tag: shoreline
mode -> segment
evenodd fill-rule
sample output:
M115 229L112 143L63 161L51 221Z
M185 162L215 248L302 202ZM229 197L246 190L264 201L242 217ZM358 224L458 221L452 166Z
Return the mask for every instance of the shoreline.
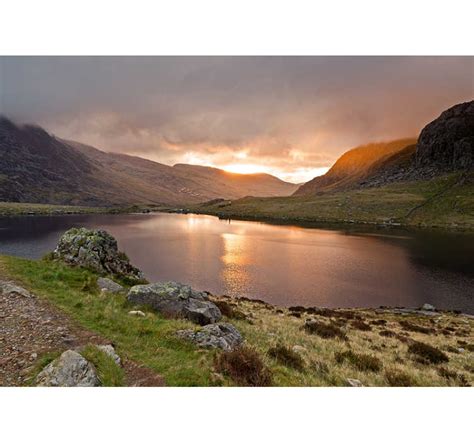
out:
M367 229L370 231L377 229L395 230L397 229L414 232L418 231L425 232L435 232L457 234L474 234L474 226L456 226L456 227L444 225L424 225L397 223L389 223L354 220L336 220L309 218L302 218L287 216L282 216L240 215L231 213L225 214L221 214L218 212L193 209L161 209L151 212L159 212L183 215L189 214L213 216L221 220L258 222L270 224L306 227L310 228L321 229L340 230L354 228L359 228L358 232L363 229Z
M285 215L279 215L267 216L259 214L249 214L241 215L237 213L208 210L193 206L173 207L169 205L137 205L106 207L40 204L34 203L0 202L0 217L58 216L88 214L109 214L113 215L128 214L166 213L171 214L187 214L206 215L216 217L221 220L233 220L268 223L268 224L289 225L320 229L345 230L355 229L360 230L394 230L398 229L407 231L434 232L457 234L474 234L474 225L459 225L413 224L398 222L380 222L367 220L343 219L326 219L311 217L301 217Z

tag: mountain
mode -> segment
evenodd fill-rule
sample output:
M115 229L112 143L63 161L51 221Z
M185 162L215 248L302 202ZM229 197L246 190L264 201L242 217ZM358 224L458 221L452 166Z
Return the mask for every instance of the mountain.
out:
M201 202L217 198L234 199L249 195L260 196L287 196L296 190L297 185L285 182L267 174L236 174L213 168L189 165L169 166L130 155L107 153L93 147L76 142L59 139L49 134L42 128L30 125L19 126L4 117L0 117L0 201L98 206L134 204L168 204L177 205Z
M343 154L336 162L326 174L315 178L301 186L293 195L310 195L318 192L347 189L357 186L367 178L371 176L378 170L385 165L389 164L392 156L398 156L403 152L412 152L417 139L411 138L406 138L389 142L381 143L373 143L357 147Z
M436 119L424 127L418 139L403 139L385 143L370 144L353 149L343 154L329 171L325 175L317 177L303 185L293 195L311 195L320 192L381 186L396 182L407 181L427 180L435 178L445 173L468 170L474 166L474 101L458 104L445 111Z

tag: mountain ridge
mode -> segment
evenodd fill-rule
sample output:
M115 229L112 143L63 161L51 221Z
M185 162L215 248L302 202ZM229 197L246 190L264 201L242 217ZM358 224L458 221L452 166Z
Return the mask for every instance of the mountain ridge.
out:
M0 201L98 206L108 206L132 204L156 204L181 205L205 201L217 198L234 199L248 195L263 196L279 196L290 195L299 186L268 175L250 175L229 173L214 167L212 171L188 164L183 167L169 166L146 159L125 154L109 153L85 144L52 136L41 127L33 125L18 125L0 115Z

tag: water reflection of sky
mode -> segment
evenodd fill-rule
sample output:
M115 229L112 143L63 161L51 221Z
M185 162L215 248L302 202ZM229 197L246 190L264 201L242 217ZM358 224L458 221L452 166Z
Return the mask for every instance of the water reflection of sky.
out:
M284 305L357 306L373 306L386 305L413 306L428 302L441 307L474 311L474 279L467 266L472 249L466 241L458 238L423 234L371 232L362 233L238 221L227 222L210 216L165 214L106 216L104 215L53 217L33 217L17 219L0 219L0 252L36 258L52 248L63 231L73 226L97 227L110 231L135 264L144 270L150 280L178 280L210 292L253 297Z

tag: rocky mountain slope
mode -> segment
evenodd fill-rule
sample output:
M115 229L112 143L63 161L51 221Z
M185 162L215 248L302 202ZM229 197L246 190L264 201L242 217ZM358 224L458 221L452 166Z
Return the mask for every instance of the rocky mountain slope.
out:
M304 184L296 191L294 195L310 195L318 192L334 190L348 189L357 186L367 178L371 176L390 160L392 156L398 156L402 152L410 151L416 142L416 139L407 138L384 143L374 143L361 146L353 149L345 153L341 156L327 173Z
M287 196L296 190L297 185L285 182L267 174L236 174L217 169L190 165L177 165L173 167L129 155L107 153L86 145L53 137L41 128L29 125L17 126L6 118L0 117L0 201L99 206L134 204L171 204L176 205L201 202L217 198L234 199L248 195L261 196Z
M356 148L345 153L324 176L318 177L303 185L296 191L294 195L313 195L318 192L353 189L355 188L380 186L396 182L432 179L446 173L463 171L471 169L474 164L474 101L456 105L445 111L441 115L422 130L418 140L408 139L398 140L394 142L368 145Z

